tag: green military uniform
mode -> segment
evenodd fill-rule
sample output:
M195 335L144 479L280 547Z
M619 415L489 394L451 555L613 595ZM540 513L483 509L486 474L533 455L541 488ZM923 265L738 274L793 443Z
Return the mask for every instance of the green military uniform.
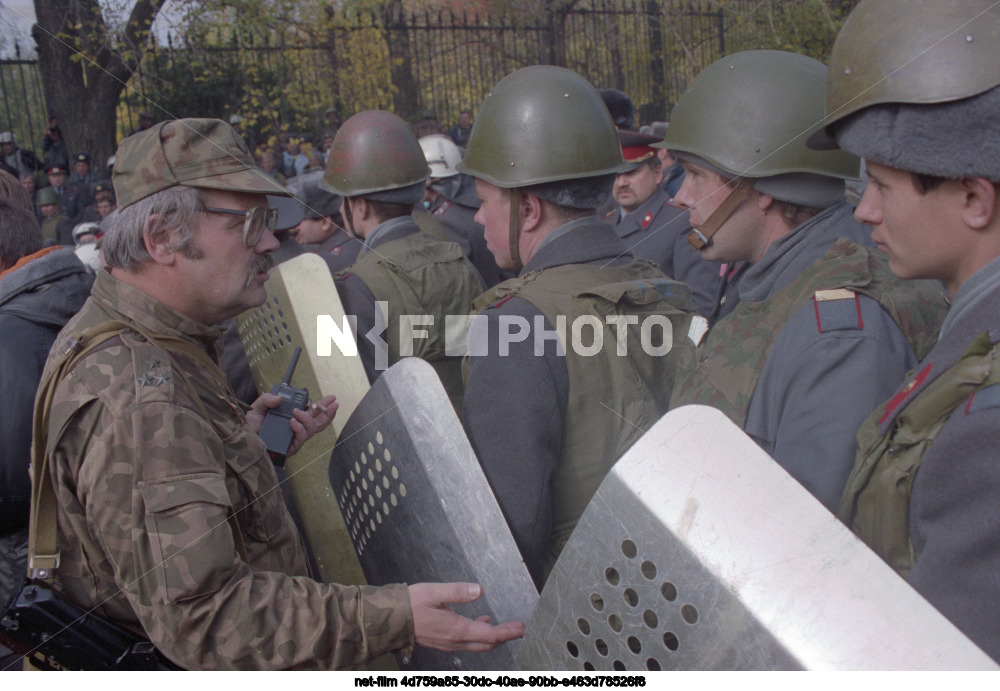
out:
M60 563L55 576L68 598L148 636L167 657L186 667L204 669L325 669L355 666L386 651L408 651L414 640L407 587L347 587L317 583L309 577L304 548L276 487L276 476L262 441L251 429L217 365L221 350L221 329L193 322L142 292L101 271L88 301L57 339L52 352L64 352L72 336L111 320L134 325L83 358L55 390L46 445L58 507ZM138 331L156 335L154 344Z
M387 309L384 339L387 345L387 363L389 367L404 356L414 356L426 360L434 367L457 410L461 410L462 382L460 356L454 355L446 342L446 315L467 315L469 307L482 288L480 280L456 243L436 241L423 233L409 217L400 217L381 224L370 236L356 262L349 268L337 274L335 282L346 313L358 316L359 349L370 380L374 381L380 372L373 342L365 336L376 323L376 301L385 301ZM401 338L401 316L430 316L434 322L421 321L413 325L415 330L427 330L428 338ZM464 341L457 342L459 353L464 347Z

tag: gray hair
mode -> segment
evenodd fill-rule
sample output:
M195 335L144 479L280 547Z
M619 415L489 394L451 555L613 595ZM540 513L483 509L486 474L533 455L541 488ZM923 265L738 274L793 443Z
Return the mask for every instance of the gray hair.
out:
M194 242L194 230L196 226L196 215L202 208L199 189L178 185L160 191L110 214L101 224L103 231L102 247L107 267L134 272L151 258L146 248L145 237L147 232L151 237L163 233L175 233L171 249L182 252L190 258L197 258L201 254Z

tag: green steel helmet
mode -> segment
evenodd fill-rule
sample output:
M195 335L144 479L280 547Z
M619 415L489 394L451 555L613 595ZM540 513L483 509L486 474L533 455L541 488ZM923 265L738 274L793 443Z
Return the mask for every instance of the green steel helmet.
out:
M431 173L421 147L409 127L400 117L385 111L372 110L355 114L344 123L338 131L331 146L324 179L326 186L343 197L365 196L372 193L407 188L425 182Z
M486 97L469 137L465 158L456 169L502 188L514 188L550 182L615 174L623 168L623 160L615 128L608 110L596 89L581 76L564 68L542 65L520 69L501 80Z
M818 148L836 147L829 128L852 114L870 106L889 103L934 104L961 100L984 92L1000 84L1000 7L995 0L863 0L848 16L833 46L826 92L826 116L821 129L809 139L809 145Z
M53 187L44 187L38 191L36 199L39 206L59 203L59 198L57 193Z
M809 173L840 179L857 178L860 166L859 158L841 151L813 151L806 147L805 140L823 119L823 96L827 69L821 62L800 54L770 50L740 52L720 59L701 72L692 82L675 107L663 142L653 146L695 155L729 173L749 178L760 178L793 173Z

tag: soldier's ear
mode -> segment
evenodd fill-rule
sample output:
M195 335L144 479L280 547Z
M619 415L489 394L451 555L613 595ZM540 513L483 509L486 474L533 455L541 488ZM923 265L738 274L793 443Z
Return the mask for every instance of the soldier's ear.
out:
M774 198L768 195L758 192L757 195L757 203L758 207L762 212L766 212L772 206L774 202Z
M519 199L520 227L522 232L530 232L536 228L542 222L544 214L544 202L540 198L533 194L522 191Z
M170 225L157 222L161 219L159 214L151 214L144 225L143 232L143 240L148 254L155 263L161 265L171 265L175 263L177 252L171 241Z
M984 177L963 178L958 183L960 191L964 196L962 203L961 214L963 222L970 228L976 230L984 230L997 223L997 200L998 186Z

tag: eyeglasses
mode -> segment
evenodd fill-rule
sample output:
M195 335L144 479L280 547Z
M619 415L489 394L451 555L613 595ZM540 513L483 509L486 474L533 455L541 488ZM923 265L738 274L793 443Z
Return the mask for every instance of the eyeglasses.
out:
M256 207L246 210L239 210L210 207L203 207L202 211L206 212L230 214L245 217L245 222L243 228L243 240L245 245L252 248L260 241L265 229L273 233L276 227L278 216L278 209Z

